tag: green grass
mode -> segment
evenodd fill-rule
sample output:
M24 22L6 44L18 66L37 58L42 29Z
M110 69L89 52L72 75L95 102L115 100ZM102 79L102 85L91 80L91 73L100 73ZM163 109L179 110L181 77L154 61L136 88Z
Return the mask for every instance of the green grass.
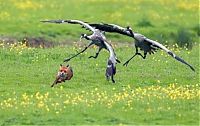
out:
M79 125L83 124L88 125L134 125L138 124L143 125L199 125L199 98L200 94L199 89L199 35L200 31L199 26L199 1L195 0L114 0L55 0L57 1L49 0L44 1L40 0L12 0L4 1L0 0L0 71L0 125ZM81 33L90 33L79 26L64 24L43 24L38 21L47 19L77 19L90 22L104 22L118 24L125 27L129 25L135 31L141 33L150 38L168 45L170 49L189 63L196 69L196 72L191 71L188 67L175 60L164 52L160 51L154 55L150 55L144 60L140 57L136 57L130 62L128 67L122 67L122 63L133 55L135 50L131 45L123 42L132 42L134 39L116 34L106 34L107 39L112 41L118 58L123 62L117 65L117 73L115 76L116 85L105 79L105 71L107 63L108 52L102 51L97 59L88 59L89 55L94 55L97 49L92 47L82 54L69 62L74 71L74 76L71 80L51 88L50 86L54 80L60 65L64 58L74 54L81 49L83 44L73 42L78 40ZM20 44L9 44L12 39L7 40L8 44L1 42L5 38L15 38L20 41L25 38L45 38L40 40L45 41L47 39L56 43L70 43L63 46L59 46L52 48L29 48ZM189 50L183 47L173 47L174 43L184 46L183 42L189 44L189 49L193 44L193 48ZM83 42L85 46L87 42Z
M22 46L7 48L0 47L0 65L1 69L0 82L0 90L1 94L0 103L0 124L3 125L21 124L42 125L48 124L49 125L96 124L163 124L161 125L171 124L198 125L199 121L198 113L199 111L199 77L198 44L190 52L183 49L175 49L174 52L194 66L196 72L191 71L188 67L176 61L172 58L161 51L154 55L150 55L144 60L138 56L131 62L128 67L123 67L122 64L117 64L117 73L115 77L116 84L106 81L105 76L104 77L108 52L103 51L96 60L86 58L95 53L95 48L90 48L83 54L68 63L73 67L74 72L74 76L71 80L51 88L50 86L54 80L55 76L60 64L64 58L74 53L82 47L72 46L68 46L45 49L29 49ZM118 58L123 62L133 54L133 48L122 46L115 47Z

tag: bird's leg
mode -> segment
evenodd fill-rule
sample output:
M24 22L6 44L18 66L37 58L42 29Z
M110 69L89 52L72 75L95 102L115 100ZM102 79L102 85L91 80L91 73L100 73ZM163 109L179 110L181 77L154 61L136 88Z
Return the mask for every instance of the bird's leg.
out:
M88 47L85 47L83 50L69 58L67 58L63 61L65 62L68 62L69 61L73 58L84 52Z
M144 60L146 58L147 52L144 52L144 57L141 53L137 53L135 54L140 55Z
M95 56L90 56L87 58L95 58L96 59L98 57L99 53L102 49L102 47L99 47L98 51L97 51Z
M144 52L143 60L144 58L145 60L147 53L148 52Z
M136 52L132 57L123 64L123 66L127 66L130 60L132 60L137 54Z
M123 64L123 66L127 66L130 60L132 60L135 56L141 54L139 53L138 52L138 48L139 47L135 46L136 50L135 54L128 60Z
M63 61L65 62L68 62L69 61L73 58L84 52L89 46L93 45L93 42L89 43L91 44L87 44L89 45L87 46L81 51L69 58L67 58Z
M114 76L112 74L111 79L114 84L115 83Z

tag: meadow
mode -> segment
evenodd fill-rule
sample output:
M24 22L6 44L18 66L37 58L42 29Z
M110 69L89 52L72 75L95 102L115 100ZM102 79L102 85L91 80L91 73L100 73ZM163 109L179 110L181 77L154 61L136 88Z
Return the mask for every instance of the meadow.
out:
M0 125L138 125L199 125L199 99L200 95L199 70L199 34L198 11L198 1L194 0L152 0L131 1L127 0L98 0L89 0L63 1L59 0L55 1L50 0L46 1L37 0L33 1L29 0L14 0L0 1L0 24L1 28L0 33L0 67L1 71L0 78ZM67 25L47 24L43 24L38 21L45 19L80 19L92 22L103 22L116 23L125 26L129 25L139 32L166 45L169 49L196 68L196 72L191 71L188 67L177 61L163 51L158 51L155 55L150 55L144 60L140 57L136 57L129 63L128 67L121 66L125 61L132 56L135 50L132 44L133 40L130 38L113 34L106 34L106 37L115 49L118 59L123 62L117 65L117 73L115 77L116 82L115 84L105 79L105 71L107 63L108 52L103 50L97 59L88 59L89 56L94 55L97 49L94 45L84 53L67 63L63 63L63 59L74 54L82 49L88 43L85 39L81 42L77 41L81 33L89 33L77 26ZM54 80L60 64L71 65L74 72L74 76L71 80L51 88L50 86ZM37 48L28 46L30 42L23 38L39 38L40 36L45 43L51 42L52 45L59 43L58 46L53 46L48 48L41 45ZM182 44L178 40L186 42ZM13 42L12 39L17 40Z
M75 59L69 62L74 71L74 77L69 81L51 88L50 86L53 82L60 63L62 63L63 58L76 52L81 48L76 42L73 47L59 47L47 49L26 47L26 44L17 44L1 45L1 53L0 62L1 66L0 87L1 94L0 109L1 125L22 124L42 125L47 124L51 125L76 124L199 124L199 98L200 94L199 89L199 73L198 69L199 61L197 60L198 50L197 45L192 50L188 50L175 48L173 51L182 57L193 65L197 71L194 72L189 69L161 51L154 55L144 60L137 56L127 67L123 67L122 64L117 64L117 73L115 77L116 84L107 81L104 76L108 53L104 50L97 59L88 59L89 56L95 53L95 47L88 49L88 51ZM125 59L129 58L132 53L133 49L128 46L120 47L116 46L116 52L120 60L124 61Z

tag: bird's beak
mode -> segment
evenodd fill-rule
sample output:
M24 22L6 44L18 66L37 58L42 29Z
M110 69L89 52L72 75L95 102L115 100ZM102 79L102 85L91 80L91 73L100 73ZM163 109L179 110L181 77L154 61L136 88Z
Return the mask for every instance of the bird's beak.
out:
M121 63L121 61L117 59L116 58L117 63Z

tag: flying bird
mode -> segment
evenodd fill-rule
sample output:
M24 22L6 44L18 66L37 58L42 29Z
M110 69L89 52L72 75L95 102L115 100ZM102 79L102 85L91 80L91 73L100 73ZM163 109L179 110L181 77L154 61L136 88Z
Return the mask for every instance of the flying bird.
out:
M158 42L155 41L148 38L143 35L132 31L132 30L128 25L126 28L119 26L115 24L97 23L89 23L89 25L93 27L102 31L114 33L117 33L131 37L135 39L135 45L136 51L134 55L123 64L125 66L127 66L130 60L131 60L137 55L141 56L144 60L146 57L147 53L152 54L153 54L158 50L156 49L161 49L163 50L171 56L182 63L188 66L191 70L195 71L195 69L189 64L181 58L174 54L173 52L168 49L163 45ZM138 48L144 51L144 55L143 56L140 52L139 54Z
M95 58L95 59L97 58L99 54L102 49L106 49L106 50L110 51L106 45L107 41L105 36L104 36L103 32L98 29L96 29L89 25L89 24L79 20L48 20L44 21L40 21L42 22L53 23L57 23L61 24L62 23L77 24L82 25L82 27L86 28L86 29L91 31L92 33L91 35L81 34L81 38L80 39L84 38L91 41L84 49L76 54L69 58L67 58L63 61L66 62L77 56L82 53L89 47L92 45L95 45L99 47L97 51L95 56L91 56L88 58ZM120 61L115 57L117 62L120 63Z

